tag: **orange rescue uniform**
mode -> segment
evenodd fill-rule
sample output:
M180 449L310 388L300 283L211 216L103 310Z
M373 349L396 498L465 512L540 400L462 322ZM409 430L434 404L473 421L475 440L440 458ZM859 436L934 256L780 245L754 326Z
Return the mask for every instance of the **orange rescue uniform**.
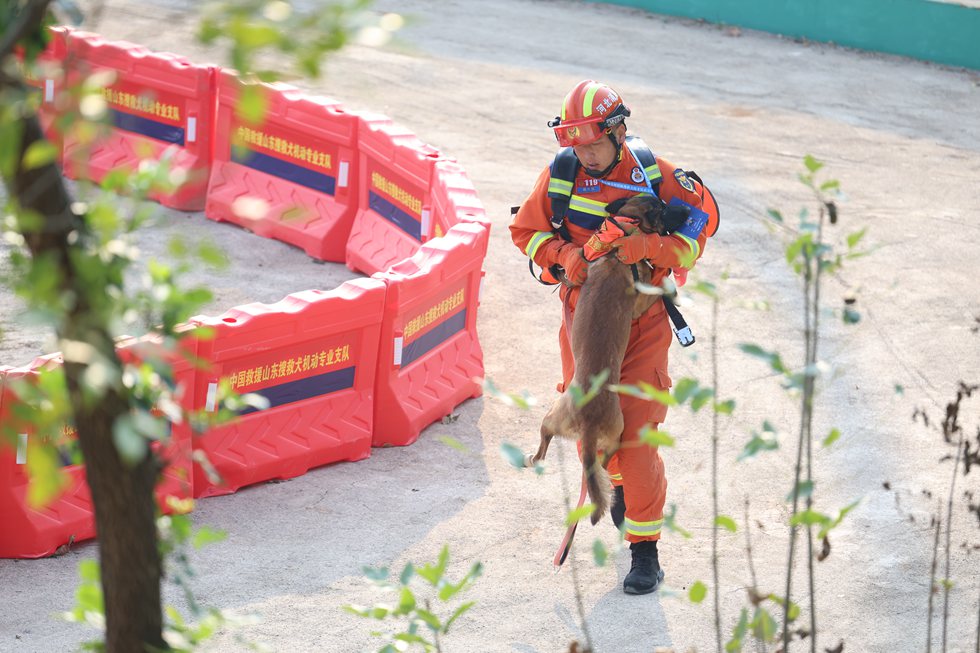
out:
M642 444L639 435L644 426L658 427L666 418L667 406L656 402L621 394L620 400L625 425L619 450L609 461L608 470L614 485L624 487L626 539L631 542L658 540L661 532L667 485L662 461L657 448ZM624 144L620 162L601 180L592 179L579 167L572 190L570 210L565 222L574 245L582 247L607 215L603 207L613 200L638 193L601 183L608 181L636 186L642 167ZM631 323L630 335L621 371L621 384L635 385L642 381L662 390L670 389L672 383L667 370L671 330L663 302L656 302L649 310ZM542 267L550 266L549 251L563 244L561 237L553 231L550 219L552 214L549 185L554 183L549 165L539 176L532 191L513 219L510 228L513 243ZM654 266L652 284L658 285L672 268L690 268L703 251L707 235L703 228L696 242L678 235L662 236L660 249L649 261ZM681 184L689 183L682 172L664 159L656 157L658 171L648 171L651 182L660 181L659 195L666 203L675 197L697 208L701 207L701 197ZM559 338L562 366L562 382L557 388L563 393L574 377L574 362L569 339L569 326L564 313ZM563 286L559 292L569 308L568 315L573 319L580 287Z

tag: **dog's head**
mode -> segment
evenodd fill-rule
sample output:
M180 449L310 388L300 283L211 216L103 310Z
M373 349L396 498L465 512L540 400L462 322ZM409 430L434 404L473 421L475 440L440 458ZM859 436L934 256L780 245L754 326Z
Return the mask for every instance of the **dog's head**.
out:
M612 216L624 216L639 220L639 229L646 233L657 233L661 235L667 235L667 229L663 219L664 203L660 198L649 194L641 194L626 198L620 198L608 204L605 209Z

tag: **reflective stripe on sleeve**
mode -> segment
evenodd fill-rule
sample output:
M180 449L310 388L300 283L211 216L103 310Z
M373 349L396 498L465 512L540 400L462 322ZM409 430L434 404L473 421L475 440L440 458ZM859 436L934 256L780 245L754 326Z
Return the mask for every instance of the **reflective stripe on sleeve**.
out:
M700 254L700 246L698 241L678 232L675 232L670 235L672 235L682 239L688 246L691 252L691 256L690 260L687 259L687 255L682 255L680 260L681 266L690 269Z
M536 232L529 241L526 250L527 256L533 260L540 246L548 240L554 237L553 232L542 232Z
M625 518L626 533L638 536L645 537L655 536L660 534L663 523L663 519L646 522L640 522Z
M549 194L553 193L566 196L570 195L572 191L573 183L565 180L554 177L550 177L549 181L548 190Z

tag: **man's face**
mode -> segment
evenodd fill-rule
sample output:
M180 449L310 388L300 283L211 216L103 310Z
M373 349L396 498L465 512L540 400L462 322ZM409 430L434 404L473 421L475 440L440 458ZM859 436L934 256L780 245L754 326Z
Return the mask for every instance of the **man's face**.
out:
M605 134L596 141L587 145L574 146L574 151L581 164L588 171L598 173L612 165L617 155L617 148L609 137ZM626 128L622 125L618 125L614 128L613 135L621 144Z

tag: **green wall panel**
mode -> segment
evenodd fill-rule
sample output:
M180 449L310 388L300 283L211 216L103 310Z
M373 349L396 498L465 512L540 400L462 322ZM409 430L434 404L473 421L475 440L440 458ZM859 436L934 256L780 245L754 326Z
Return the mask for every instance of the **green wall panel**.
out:
M980 9L955 4L925 0L746 0L592 0L644 9L655 13L699 19L823 42L831 42L852 47L901 55L953 65L980 69Z

